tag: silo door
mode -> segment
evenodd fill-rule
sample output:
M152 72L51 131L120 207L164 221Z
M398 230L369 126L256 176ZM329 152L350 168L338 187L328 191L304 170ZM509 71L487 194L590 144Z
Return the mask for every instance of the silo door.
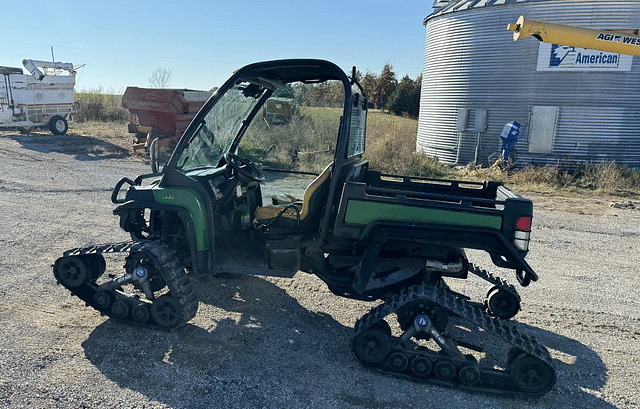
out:
M543 153L547 154L552 153L557 121L559 107L555 106L534 106L532 110L532 114L529 137L529 153Z

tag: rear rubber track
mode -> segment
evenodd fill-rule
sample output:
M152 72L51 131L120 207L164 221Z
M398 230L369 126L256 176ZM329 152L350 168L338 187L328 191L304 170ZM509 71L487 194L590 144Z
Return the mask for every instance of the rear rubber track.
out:
M502 370L493 368L481 367L481 380L471 385L466 385L457 378L446 380L435 377L432 369L429 374L417 375L408 364L403 370L393 369L390 365L393 353L403 353L411 361L417 357L430 360L434 367L440 361L447 361L449 357L441 351L436 352L425 348L406 348L398 338L391 337L389 350L385 358L373 363L360 360L363 364L385 372L426 382L470 391L525 396L540 396L550 391L555 383L556 377L551 356L545 347L540 344L534 337L523 334L509 322L492 317L483 311L481 307L446 289L436 287L425 283L408 287L371 310L356 322L354 340L367 329L380 326L380 322L387 316L397 311L407 304L415 301L424 300L434 303L445 309L452 315L457 316L485 330L477 333L484 337L483 342L495 342L494 336L511 346L512 350L508 351L506 369ZM516 357L524 354L541 361L549 372L549 384L542 390L530 392L518 388L511 379L509 367Z

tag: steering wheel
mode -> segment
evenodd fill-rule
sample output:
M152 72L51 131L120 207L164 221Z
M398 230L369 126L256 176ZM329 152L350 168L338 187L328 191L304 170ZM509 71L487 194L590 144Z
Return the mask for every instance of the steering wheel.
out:
M236 172L238 176L248 179L250 181L260 182L264 182L265 178L264 174L250 161L235 154L227 151L224 155L224 158L227 164Z

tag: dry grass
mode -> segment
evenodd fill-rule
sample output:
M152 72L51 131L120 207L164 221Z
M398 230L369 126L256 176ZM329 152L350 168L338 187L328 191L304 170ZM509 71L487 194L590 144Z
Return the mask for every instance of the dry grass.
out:
M370 110L368 115L366 151L364 158L370 161L371 168L388 174L403 174L415 176L438 178L445 177L453 171L447 166L441 163L435 158L416 152L417 120L395 116L378 111Z
M122 95L108 94L101 88L94 90L85 90L74 93L74 98L77 105L75 117L78 122L95 121L104 121L109 122L114 121L119 122L128 120L128 110L122 107Z
M128 149L132 149L132 136L128 132L126 123L115 122L91 121L87 121L85 122L75 122L71 124L68 133L107 141L114 144Z
M559 167L547 166L542 167L528 166L518 169L508 169L500 161L488 167L470 164L461 168L455 168L441 163L435 158L415 152L417 129L418 124L417 120L399 117L370 110L367 127L367 149L364 157L369 160L372 168L387 173L451 179L480 180L490 180L499 181L512 186L519 191L542 193L602 194L620 196L628 196L640 194L640 169L632 168L612 162L596 164L584 163L572 169L563 169Z
M607 162L598 164L586 163L580 164L574 169L566 170L551 166L535 167L530 165L520 169L506 169L499 163L487 167L468 165L459 171L461 176L466 178L496 180L516 187L521 191L544 193L558 192L573 193L595 193L622 196L636 195L640 193L640 169L632 168L613 162Z
M597 193L620 196L640 195L640 169L632 169L614 162L595 164L586 163L569 170L550 166L539 167L529 166L519 169L506 169L500 162L489 167L470 165L460 168L455 168L441 163L437 159L415 151L418 120L395 116L371 109L368 114L366 151L364 158L370 161L371 168L385 173L437 178L475 180L496 180L512 186L518 191L540 193ZM320 171L331 159L335 148L335 137L341 109L301 107L301 116L289 125L269 128L268 133L264 124L260 124L260 135L268 134L271 141L266 145L279 148L282 164L306 170ZM120 107L121 96L103 94L98 90L75 95L83 114L71 126L70 133L102 139L132 152L131 136L126 129L126 111ZM91 120L89 106L93 108L105 120ZM283 141L291 142L295 140L298 146L284 145ZM297 154L300 161L294 165L291 161ZM291 139L291 133L295 133L296 137Z
M300 107L301 116L294 116L290 123L282 125L271 125L263 120L254 120L244 136L239 151L241 155L273 167L320 173L328 163L332 161L335 154L336 132L340 122L341 110L330 108Z
M114 122L88 121L86 122L76 122L69 124L69 130L67 134L81 136L94 143L93 148L90 148L90 153L99 156L117 154L123 156L128 156L137 160L145 161L147 158L144 150L138 154L134 155L133 150L132 135L128 132L126 123Z

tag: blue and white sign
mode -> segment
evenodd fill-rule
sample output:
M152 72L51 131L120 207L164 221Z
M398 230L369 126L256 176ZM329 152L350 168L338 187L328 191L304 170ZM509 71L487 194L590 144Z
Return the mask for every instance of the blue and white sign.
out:
M633 57L628 55L601 51L546 43L540 43L538 58L537 71L631 71Z

